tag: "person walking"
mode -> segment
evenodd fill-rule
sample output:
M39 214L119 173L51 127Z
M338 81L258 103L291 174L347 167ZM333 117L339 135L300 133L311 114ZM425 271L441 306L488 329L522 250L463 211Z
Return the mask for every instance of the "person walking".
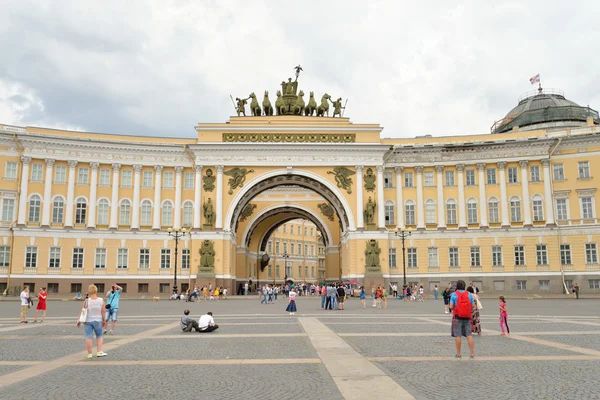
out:
M20 314L20 323L28 323L27 319L27 315L30 305L29 286L25 285L22 292L20 294L21 303Z
M395 282L392 286L393 295L396 300L398 296L398 286Z
M293 287L290 291L288 299L288 305L286 309L287 312L289 312L289 315L294 315L297 310L296 303L296 293L294 288Z
M419 301L423 302L424 300L424 290L423 285L420 285L418 292L418 295Z
M92 352L93 348L93 336L95 333L96 339L96 344L97 350L96 357L103 357L108 355L102 351L103 337L103 327L105 328L107 324L105 316L105 306L103 298L97 297L97 287L94 285L89 285L88 289L89 290L81 310L87 308L87 315L84 323L85 331L85 344L88 354L87 358L89 359L93 358ZM81 323L79 320L76 327L80 327Z
M376 307L377 306L376 301L376 286L374 285L372 285L371 292L371 298L372 296L373 303L372 307Z
M382 305L383 291L381 287L382 286L378 286L375 292L376 303L376 307L381 309Z
M366 308L366 292L363 285L362 287L361 285L360 292L360 297L361 303L363 308Z
M119 301L122 291L122 287L116 284L112 284L112 290L107 292L107 302L105 307L106 311L106 326L103 333L106 333L106 328L108 328L108 322L112 321L112 325L109 332L111 336L114 332L115 328L118 317Z
M467 290L473 297L475 300L475 306L472 312L472 333L476 334L481 335L480 309L480 304L478 296L475 292L475 287L469 286Z
M465 281L459 280L457 282L456 291L451 295L449 307L452 312L452 336L455 337L456 351L455 358L461 358L461 354L462 336L466 336L470 352L470 359L474 359L474 342L472 336L472 314L473 310L476 306L475 300L471 294L465 290Z
M442 291L442 295L444 302L445 313L448 314L449 312L449 306L450 300L452 293L452 287L451 283L449 283L447 288Z
M42 287L39 292L37 296L38 298L38 302L35 313L33 323L37 323L38 313L40 311L42 311L42 317L41 322L45 322L44 321L46 314L46 303L47 295L46 288Z
M324 283L321 288L321 308L324 309L326 308L327 292L327 287Z
M438 285L436 283L434 286L434 291L433 289L434 295L434 297L435 301L438 301L439 291Z
M507 312L506 301L504 296L499 296L499 300L500 304L499 306L500 314L500 318L501 336L509 336L510 332L510 330L507 321L508 314ZM505 332L506 329L506 334Z

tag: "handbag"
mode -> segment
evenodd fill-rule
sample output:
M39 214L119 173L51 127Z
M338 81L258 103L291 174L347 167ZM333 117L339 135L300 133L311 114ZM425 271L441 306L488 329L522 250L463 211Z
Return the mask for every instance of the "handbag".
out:
M479 299L476 299L477 307L479 310L483 309L483 307Z
M83 307L80 313L80 315L78 321L80 323L85 323L87 320L88 310L87 305L88 307L88 300L86 299Z
M112 298L111 296L111 300L110 303L105 305L105 309L108 310L112 309L111 308L111 305L114 299L114 293Z

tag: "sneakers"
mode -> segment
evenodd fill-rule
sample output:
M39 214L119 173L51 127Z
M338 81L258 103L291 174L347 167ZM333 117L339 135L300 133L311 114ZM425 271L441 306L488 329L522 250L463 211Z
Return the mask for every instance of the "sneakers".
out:
M91 354L88 354L87 358L90 359L94 358L92 357L94 356L90 353Z
M113 330L110 330L108 334L111 335L113 335L113 333L114 335Z
M107 334L107 330L106 329L102 332L105 334Z
M103 352L98 352L96 355L96 357L103 357L107 356L107 353ZM90 358L89 355L88 358Z

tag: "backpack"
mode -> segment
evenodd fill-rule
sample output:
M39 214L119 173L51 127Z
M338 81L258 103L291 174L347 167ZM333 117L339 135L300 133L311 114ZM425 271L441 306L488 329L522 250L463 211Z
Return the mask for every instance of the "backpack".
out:
M460 291L456 291L457 298L456 305L454 308L454 314L457 318L470 319L472 316L472 307L469 298L469 292L465 291L461 292Z

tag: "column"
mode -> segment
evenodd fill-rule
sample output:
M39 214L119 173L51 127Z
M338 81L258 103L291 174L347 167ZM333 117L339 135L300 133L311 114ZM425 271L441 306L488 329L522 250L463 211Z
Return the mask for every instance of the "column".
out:
M528 160L521 160L519 162L521 169L521 179L523 199L523 204L524 226L532 226L532 220L530 200L528 184L529 179L528 172Z
M32 160L32 157L27 157L21 156L22 170L20 189L20 191L18 217L17 223L20 225L26 224L28 193L29 171L29 166Z
M437 177L437 201L438 209L437 213L438 213L437 217L438 221L438 229L442 230L446 228L445 209L445 205L443 191L443 172L444 166L436 166Z
M175 169L175 200L174 221L173 228L177 229L181 228L181 199L182 181L182 177L183 167L177 166Z
M202 172L203 166L197 165L194 167L195 171L195 181L194 204L194 212L193 229L201 229L201 215L202 211L201 194L202 176Z
M52 204L51 193L53 164L54 166L55 160L53 159L46 159L46 171L44 185L43 211L42 214L42 222L41 226L48 226L50 225L52 210L51 206Z
M485 163L478 163L477 166L478 170L479 190L480 215L480 227L488 227L487 204L485 185Z
M403 167L395 167L396 179L396 183L397 213L396 217L397 221L397 228L402 230L405 228L404 221L404 209L402 187L402 175Z
M377 171L377 193L378 201L377 199L378 223L378 229L385 230L385 210L384 187L384 165L380 165L376 167ZM362 191L362 184L361 186L358 191ZM362 208L358 212L360 215Z
M88 220L88 228L95 228L96 224L96 219L97 189L98 173L99 163L97 162L90 163L91 168L90 191L89 205Z
M551 185L550 164L550 160L548 159L541 160L543 167L545 202L545 215L546 225L555 225L554 205Z
M155 184L154 205L153 224L152 226L153 230L161 230L161 211L160 213L161 207L161 196L162 174L163 166L156 165L154 168L155 170Z
M215 204L216 212L215 229L220 231L223 227L222 205L223 199L223 173L224 167L221 165L216 166L217 171L216 182L216 206Z
M362 176L363 169L363 165L359 166L356 166L356 200L357 206L356 204L357 214L357 226L356 224L357 229L364 229L363 198L363 174Z
M465 199L464 192L464 164L459 164L455 167L457 168L458 182L458 211L459 223L458 227L465 229L467 228L466 213Z
M109 229L118 229L118 225L119 221L118 217L119 203L118 195L119 183L119 174L121 165L116 163L112 165L113 172L112 179L111 205L110 216L110 222Z
M500 192L501 214L501 225L504 227L510 227L509 217L508 202L507 194L506 177L506 162L498 162L497 165L499 170L500 186Z
M140 199L141 179L141 175L142 165L138 164L133 166L134 174L134 180L133 195L132 216L131 229L139 229L140 225Z
M424 167L420 166L415 167L416 173L416 179L417 199L416 204L417 218L417 222L416 229L425 229L425 222L423 192L423 184L422 173Z
M74 191L76 176L76 171L77 161L69 161L68 164L69 168L68 179L67 198L66 203L65 222L64 227L73 227L74 205Z

